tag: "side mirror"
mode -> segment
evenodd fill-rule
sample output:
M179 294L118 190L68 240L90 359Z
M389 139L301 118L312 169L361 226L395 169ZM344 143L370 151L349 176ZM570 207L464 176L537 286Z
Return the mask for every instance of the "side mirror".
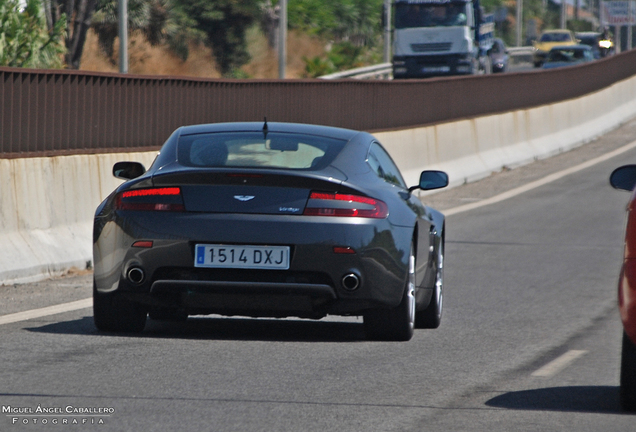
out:
M420 176L420 180L419 185L409 188L409 192L416 189L428 190L432 190L446 187L449 183L449 179L447 174L442 171L423 171Z
M616 189L632 191L636 185L636 165L625 165L614 170L610 176L610 185Z
M135 162L117 162L113 167L113 176L120 179L128 180L136 178L144 174L146 171L145 167L141 163Z

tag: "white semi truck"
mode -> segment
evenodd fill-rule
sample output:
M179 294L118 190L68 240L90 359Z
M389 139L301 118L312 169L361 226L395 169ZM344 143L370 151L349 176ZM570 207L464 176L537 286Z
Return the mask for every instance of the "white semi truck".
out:
M393 75L394 79L491 73L491 66L488 52L491 48L494 35L494 16L484 14L477 0L394 0Z

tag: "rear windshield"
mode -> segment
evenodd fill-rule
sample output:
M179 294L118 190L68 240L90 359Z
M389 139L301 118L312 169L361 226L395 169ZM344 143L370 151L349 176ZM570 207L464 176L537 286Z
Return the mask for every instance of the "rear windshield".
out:
M570 42L571 40L570 35L567 33L546 33L541 36L540 42Z
M182 136L179 140L178 147L178 159L180 164L188 166L201 167L233 167L276 168L304 170L319 170L329 165L346 144L344 140L308 135L283 133L242 132L214 133Z

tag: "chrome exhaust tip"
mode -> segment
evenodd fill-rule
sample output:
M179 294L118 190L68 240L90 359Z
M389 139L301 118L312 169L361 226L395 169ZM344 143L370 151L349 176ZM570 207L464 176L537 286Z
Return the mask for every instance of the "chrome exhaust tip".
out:
M341 281L343 288L348 291L353 291L359 288L360 282L359 276L353 273L349 273L344 276L343 277Z
M142 284L145 278L145 272L139 267L133 267L128 270L127 275L127 279L132 283L137 285Z

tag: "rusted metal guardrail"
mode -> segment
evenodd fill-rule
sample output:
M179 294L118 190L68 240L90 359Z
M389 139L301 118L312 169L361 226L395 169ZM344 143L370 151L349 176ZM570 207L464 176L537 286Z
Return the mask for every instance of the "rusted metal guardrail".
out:
M155 149L179 126L198 123L236 121L262 121L265 116L271 121L314 123L370 131L401 129L528 108L577 97L603 88L636 74L636 51L631 51L583 65L541 72L516 73L420 80L221 80L174 77L154 77L70 71L0 68L0 158Z

